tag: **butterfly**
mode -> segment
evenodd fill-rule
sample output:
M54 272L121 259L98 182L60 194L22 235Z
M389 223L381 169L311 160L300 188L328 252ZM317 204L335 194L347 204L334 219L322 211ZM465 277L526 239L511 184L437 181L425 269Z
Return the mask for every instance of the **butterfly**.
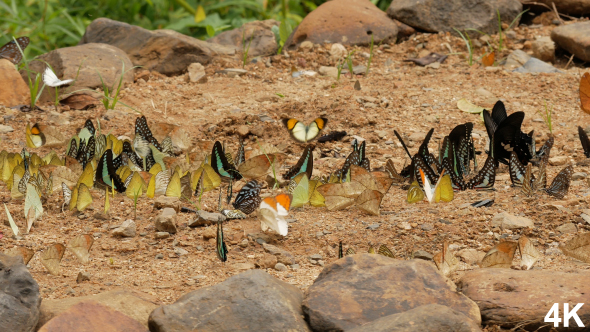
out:
M389 177L393 179L395 183L401 183L405 182L405 178L400 175L399 174L396 170L393 162L390 158L386 163L385 170L389 176Z
M533 138L521 131L521 126L525 115L524 112L516 112L508 116L503 102L499 101L494 106L491 113L485 109L483 112L484 122L490 141L490 151L495 151L492 155L496 160L504 164L508 165L508 160L511 151L515 151L521 161L525 164L533 157L530 152L530 147L533 143Z
M361 161L358 150L355 150L349 154L345 160L345 161L342 167L335 172L334 175L338 180L342 182L346 182L347 181L347 177L349 170L352 165L360 165Z
M488 251L479 264L481 268L489 267L500 268L510 268L515 253L518 245L516 241L505 241L497 244L489 251Z
M355 138L353 141L353 147L355 151L357 151L358 155L358 159L359 161L356 165L364 168L368 171L370 171L370 161L366 156L366 141L361 141L363 142L359 145L357 140Z
M482 57L482 63L484 67L493 66L493 65L495 61L495 52L493 51L488 54L483 56Z
M533 196L534 191L533 190L533 185L534 177L532 173L532 165L533 164L529 163L526 168L526 171L522 181L521 191L525 196L529 197Z
M60 271L59 266L63 256L65 252L65 245L57 243L45 249L41 254L40 258L42 263L49 272L51 274L56 276L60 275Z
M457 175L457 174L454 170L453 166L451 166L450 159L446 157L445 157L442 162L442 170L446 172L451 177L452 185L453 189L462 191L466 189L466 185L464 181L462 176Z
M448 202L452 201L454 197L454 193L450 176L443 171L440 176L434 188L432 188L430 182L421 169L420 171L421 177L424 184L424 192L429 202L432 203L433 201L437 203L441 201Z
M466 185L466 187L470 189L481 190L492 190L495 182L496 170L494 159L490 154L486 160L482 168L474 177L470 179Z
M162 148L161 146L153 135L147 123L147 120L144 115L136 119L135 128L135 135L140 137L149 143L153 145L157 149L162 152Z
M95 181L101 184L109 187L113 187L118 192L123 193L126 189L124 184L120 178L116 173L116 170L113 165L113 153L111 149L107 149L103 154L100 159L97 166L96 171Z
M4 252L4 254L15 257L20 255L23 259L23 264L27 265L33 257L35 253L36 252L31 249L27 248L23 246L16 246L11 249Z
M91 136L95 136L96 134L96 130L91 119L87 119L85 122L84 126L83 128L87 129Z
M517 187L522 187L524 178L526 172L525 167L520 161L516 153L512 151L510 156L509 163L509 170L512 186Z
M375 249L374 250L373 246L370 246L368 250L368 253L371 254L376 254Z
M40 147L44 145L46 141L46 137L45 136L42 132L39 124L35 123L31 128L28 123L26 129L26 141L27 147L32 148L36 148Z
M470 173L470 161L473 160L476 162L475 153L472 137L471 135L473 127L473 123L469 122L457 126L452 130L448 137L448 142L451 146L450 154L449 158L451 163L454 167L454 171L460 176L467 175Z
M495 200L493 199L483 199L485 200L477 201L471 204L471 206L478 208L483 207L489 207L493 205Z
M288 235L288 224L285 218L289 213L290 205L291 207L292 196L288 194L280 194L275 197L266 197L261 203L258 213L261 223L261 227L263 231L270 229L283 236Z
M125 193L127 197L131 199L135 199L135 197L140 197L143 193L147 186L146 185L140 173L136 172L132 172L126 179L125 184L126 189Z
M217 224L217 228L216 247L216 252L218 257L222 262L226 262L227 260L227 248L224 240L222 222L219 218Z
M390 249L385 245L383 244L379 247L378 252L378 254L382 255L387 257L394 258L394 256Z
M583 148L584 154L586 158L590 158L590 140L588 136L582 127L578 127L578 132L581 143Z
M20 37L15 40L13 40L4 45L0 49L0 58L4 58L10 61L16 65L20 63L22 59L22 55L21 51L23 52L30 42L29 38L25 36L26 37Z
M585 112L590 114L590 73L586 72L582 76L580 80L579 89L579 93L581 104L581 109Z
M342 242L342 241L339 242L339 246L338 257L339 259L344 257Z
M425 197L424 193L421 188L418 182L414 181L415 182L412 182L409 188L407 195L407 202L411 204L414 203L422 201Z
M211 157L211 165L214 170L218 174L222 177L231 179L235 180L239 180L243 177L233 165L229 163L222 146L220 142L216 141L213 146Z
M90 235L84 234L75 237L69 241L68 245L68 249L70 249L80 261L81 263L85 264L89 262L90 250L94 242L94 238Z
M573 169L572 165L568 165L558 173L558 174L554 179L549 187L544 190L549 195L555 197L559 199L563 199L568 193L572 175L573 173Z
M69 207L70 211L76 209L80 212L84 211L92 202L93 200L88 187L84 183L80 183L80 184L76 186L72 192Z
M41 217L43 213L43 207L40 199L40 195L37 190L36 187L30 184L27 184L27 190L25 198L24 210L24 214L27 222L27 233L29 233L34 221Z
M438 253L434 255L433 260L435 264L441 273L447 277L459 267L459 262L455 255L451 253L448 247L449 246L447 241L444 241L443 244L442 252Z
M144 163L140 156L136 153L128 140L124 140L122 147L122 152L117 157L113 159L113 165L115 169L119 169L121 167L126 164L126 159L130 160L133 164L141 169L144 169Z
M540 149L539 151L535 151L533 147L531 151L534 156L535 157L531 160L536 162L540 159L544 157L545 157L549 158L550 152L554 144L554 136L551 136L543 145Z
M438 179L437 175L432 168L428 165L424 159L420 154L416 154L412 159L412 167L413 171L412 175L411 180L416 180L423 186L425 185L423 184L420 171L422 171L431 183L432 183Z
M228 219L246 219L247 215L243 212L241 210L235 209L233 210L223 209L222 204L222 188L220 188L219 193L218 207L218 211L222 214Z
M246 178L258 178L263 176L267 174L271 165L274 171L278 170L285 159L286 155L282 153L268 153L266 154L260 154L240 163L238 167L238 170L241 175Z
M289 132L292 138L301 143L306 143L316 138L319 134L325 127L327 123L327 118L320 118L315 119L312 123L307 126L301 122L293 118L285 118L281 120Z
M325 206L325 200L323 196L316 190L322 183L318 180L308 180L306 173L301 173L291 180L288 187L288 192L293 195L291 206L293 208L297 208L309 203L314 207L318 207Z
M316 147L313 145L307 145L302 155L298 161L297 164L292 167L283 175L283 179L287 180L291 179L296 176L300 173L306 173L308 178L311 178L313 170L313 151Z
M233 204L232 204L234 208L239 210L246 214L250 214L256 210L260 205L261 200L260 196L260 192L262 187L261 184L254 180L251 180L242 187L237 195Z
M318 138L318 142L322 143L334 141L338 141L342 139L343 137L347 135L348 134L344 131L336 131L332 132L329 133Z
M68 85L75 80L72 79L62 80L59 79L49 66L47 66L44 73L43 74L43 81L47 86L52 87L56 87Z
M239 146L238 150L234 159L235 165L238 169L239 167L239 166L245 162L244 140L243 142L243 140L240 136L239 141Z

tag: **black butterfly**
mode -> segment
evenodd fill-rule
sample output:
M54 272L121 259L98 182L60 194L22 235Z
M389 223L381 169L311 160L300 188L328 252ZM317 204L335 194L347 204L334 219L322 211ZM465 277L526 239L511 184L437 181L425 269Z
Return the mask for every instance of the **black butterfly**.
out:
M339 259L344 257L342 242L342 241L339 242L339 246L338 257Z
M548 160L550 153L550 152L554 144L554 138L552 135L543 145L539 150L540 151L535 151L534 144L532 146L531 152L534 156L531 160L531 161L538 165L539 160L540 160L546 157Z
M234 159L235 167L239 167L241 164L245 162L244 142L242 138L240 136L239 141L239 146L238 151Z
M494 199L483 199L485 200L478 201L471 204L471 206L478 208L481 207L491 207L494 203Z
M333 141L338 141L342 139L343 137L347 135L348 134L344 131L339 131L334 132L331 132L318 138L318 142L323 143Z
M261 200L260 193L262 186L255 180L251 180L243 186L237 195L233 205L234 208L240 210L246 214L250 214L256 210L260 205Z
M358 157L359 163L355 165L365 168L365 169L370 172L370 161L366 156L366 141L364 141L359 145L357 140L355 138L353 141L353 149L358 152Z
M433 127L427 134L425 138L419 148L418 152L422 157L428 165L434 164L434 158L432 158L428 151L428 144L434 131ZM406 177L412 177L413 173L412 164L410 164L403 169L400 173L401 176ZM407 154L410 159L414 159L413 158L408 149L400 134L394 129L394 133L402 145Z
M515 112L508 117L504 104L499 100L494 106L491 113L486 110L483 111L484 121L488 135L490 139L490 151L495 151L494 158L496 161L508 165L508 160L510 157L510 152L515 151L522 163L526 165L533 157L530 151L530 147L533 143L533 138L521 131L521 127L524 116L524 112Z
M413 170L412 177L409 182L417 181L423 187L422 179L419 170L421 169L424 173L424 174L428 179L430 183L437 183L438 176L430 166L426 162L420 154L416 154L412 159L412 168Z
M518 157L514 151L511 154L509 161L509 170L512 186L517 187L522 186L526 170L524 165L519 161Z
M482 168L477 175L468 181L466 187L470 189L481 190L492 190L495 182L496 168L494 159L490 154L486 160Z
M4 58L8 60L17 65L22 61L22 55L21 51L23 52L30 42L29 38L25 36L25 37L16 38L16 42L13 40L4 45L0 49L0 58ZM18 47L17 45L18 42ZM20 50L19 48L20 45Z
M581 143L584 151L584 155L588 158L590 158L590 140L588 136L582 127L578 127L578 132Z
M92 119L87 119L84 125L84 129L85 128L90 132L91 136L95 136L96 132L95 128L91 120Z
M95 178L95 182L99 183L108 187L114 187L119 193L125 192L126 189L124 184L120 178L116 173L116 170L113 165L113 154L111 149L107 149L103 154L100 159L97 166Z
M450 160L451 164L459 176L468 175L470 172L470 161L475 160L475 152L472 137L471 135L473 127L473 123L470 122L456 126L448 136L448 143L450 146L452 154Z
M220 219L218 219L217 224L217 231L216 246L216 250L218 258L223 262L227 262L227 248L225 243L224 240L223 232L222 223Z
M549 187L544 190L549 195L555 197L559 199L563 199L569 190L571 179L573 173L573 169L572 165L569 165L561 171L558 174L554 179Z
M445 157L444 158L442 162L442 168L450 175L452 183L453 189L462 191L466 189L466 185L463 179L463 177L458 176L456 172L454 171L452 166L449 160L449 158Z
M343 182L346 181L347 175L352 165L358 165L362 162L359 156L359 151L352 151L347 157L342 167L335 172L334 171L335 176Z
M150 168L144 169L143 161L137 154L133 149L131 143L127 140L123 141L123 146L121 154L114 158L113 163L115 169L118 169L123 166L127 164L127 160L131 160L133 164L141 169L143 169L148 172ZM151 160L153 160L153 156L150 149L150 156L152 156ZM153 162L155 163L155 159Z
M76 159L78 152L77 144L75 138L71 138L66 155L72 158Z
M307 145L302 155L298 161L297 164L292 167L282 176L284 180L289 180L301 173L306 173L309 180L312 176L313 168L313 150L315 149L315 145Z
M390 159L386 161L385 170L388 173L390 178L394 179L395 184L396 183L401 183L405 182L406 179L400 175L399 174L396 170L392 160Z
M85 149L84 154L83 162L82 163L84 169L88 163L91 162L94 158L96 147L95 142L95 138L96 137L92 136L88 139L88 142Z
M151 131L148 126L145 116L142 116L136 119L135 128L135 135L139 135L141 137L149 143L153 145L160 151L162 151L162 147L161 146L154 136L153 136Z
M211 158L211 165L215 172L226 179L239 180L243 177L234 166L228 162L228 161L223 148L220 142L216 141L213 146Z

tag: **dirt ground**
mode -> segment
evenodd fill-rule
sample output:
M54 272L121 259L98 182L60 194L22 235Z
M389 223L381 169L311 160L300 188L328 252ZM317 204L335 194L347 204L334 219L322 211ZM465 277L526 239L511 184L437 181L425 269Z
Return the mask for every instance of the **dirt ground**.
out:
M399 44L376 46L369 75L342 76L338 83L334 78L320 76L292 78L291 67L317 71L320 66L335 66L329 55L329 47L272 57L270 68L262 60L246 66L247 74L232 78L214 72L221 69L242 67L238 60L218 60L207 66L208 82L204 84L186 83L184 77L169 78L152 75L148 82L140 81L124 89L121 100L141 110L151 124L157 121L180 125L195 143L204 140L225 140L229 148L237 149L237 127L246 124L262 143L287 144L288 165L295 164L304 147L291 140L279 120L284 115L308 122L321 115L329 119L326 132L344 130L349 134L342 141L317 145L315 167L314 175L327 174L342 163L351 150L350 139L355 135L367 140L367 153L373 168L383 167L387 159L392 158L398 171L409 161L393 133L394 128L408 137L413 154L428 130L436 128L429 148L436 155L439 141L456 125L470 121L474 123L474 135L480 168L485 160L486 131L479 116L462 112L455 106L462 97L489 110L498 98L505 102L508 112L525 111L523 132L534 130L538 146L544 142L549 131L541 116L545 103L553 108L553 125L556 140L551 156L568 156L576 172L590 173L577 136L577 126L590 126L590 116L579 109L578 80L586 69L575 61L565 68L569 58L558 54L557 66L564 74L517 74L495 67L483 68L479 59L485 50L477 48L474 56L476 64L470 67L461 55L451 55L438 69L420 67L403 59L418 56L424 50L448 54L450 45L453 53L465 51L462 40L443 34L425 34ZM568 195L561 202L546 195L538 195L531 201L524 201L519 189L511 188L506 166L500 166L493 192L459 191L451 203L430 204L424 202L411 205L406 202L406 192L394 184L382 200L381 216L370 216L355 208L332 212L324 208L307 207L291 211L288 237L273 239L274 244L294 254L300 267L283 272L267 269L271 275L306 290L322 270L321 266L311 264L307 256L322 253L326 265L336 260L338 241L364 253L370 245L386 244L398 259L406 259L416 250L438 253L446 239L454 251L466 248L487 251L501 238L515 239L526 234L543 254L535 268L565 271L590 267L561 254L556 246L574 236L555 230L559 226L572 221L582 233L590 228L579 216L581 209L588 208L590 189L585 180L573 181ZM78 234L94 234L95 240L89 264L83 265L67 250L61 263L62 276L49 275L36 254L30 263L30 271L40 286L43 298L51 299L94 294L119 288L134 289L151 294L164 304L171 303L185 293L218 283L240 272L245 263L255 263L263 257L264 249L253 240L245 250L238 245L248 234L260 233L260 223L254 215L245 220L227 222L224 226L229 253L227 263L223 264L216 258L215 239L204 240L202 235L215 227L189 228L186 224L195 214L181 212L178 217L179 232L167 239L155 239L154 220L159 212L153 209L153 201L144 196L139 200L136 219L138 235L133 238L115 238L110 235L111 228L133 217L133 201L119 194L112 202L110 216L106 221L94 216L103 208L103 193L93 190L94 201L90 209L83 213L61 212L62 195L56 192L46 203L42 220L21 240L14 239L8 226L1 224L0 252L19 244L39 251L56 242L65 243ZM71 136L89 118L100 118L103 131L133 137L136 113L120 105L113 111L105 111L102 106L86 111L62 111L65 122L52 124ZM14 127L14 132L0 135L2 149L19 152L25 145L25 123L49 123L48 112L21 113L4 108L4 124ZM514 232L491 227L491 217L503 211L530 218L536 223L534 228ZM502 59L513 49L522 49L528 41L550 32L550 27L526 28L516 28L516 38L506 40L507 49L495 58ZM23 221L23 201L13 201L3 184L0 196L17 221ZM217 190L204 195L205 209L214 211L217 204ZM468 204L485 198L495 198L495 204L488 208L473 208ZM366 64L368 48L356 48L354 64ZM549 166L547 171L549 182L565 166ZM451 278L456 281L464 272L478 267L461 263L461 269ZM76 277L81 270L90 274L90 280L77 284ZM256 148L256 142L252 134L246 142L248 148ZM174 251L176 245L189 253L179 257ZM278 194L278 190L263 189L263 195ZM259 116L264 114L274 121L262 122ZM358 79L362 88L359 92L352 87ZM50 150L42 147L37 153L43 155ZM233 187L236 192L245 182L240 182ZM367 226L379 223L379 228L372 230ZM58 151L61 157L66 152L63 146Z

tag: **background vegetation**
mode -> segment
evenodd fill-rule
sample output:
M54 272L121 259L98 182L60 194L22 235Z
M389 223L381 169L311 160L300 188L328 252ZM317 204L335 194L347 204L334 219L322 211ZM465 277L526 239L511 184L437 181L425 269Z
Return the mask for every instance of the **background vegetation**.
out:
M13 39L11 37L29 36L31 43L26 51L28 58L58 48L76 45L83 35L86 27L96 18L103 17L125 22L149 29L172 29L200 39L207 39L222 31L237 28L249 21L271 19L282 21L286 19L291 27L295 27L310 12L327 0L142 0L0 0L0 46ZM370 0L384 11L392 0Z

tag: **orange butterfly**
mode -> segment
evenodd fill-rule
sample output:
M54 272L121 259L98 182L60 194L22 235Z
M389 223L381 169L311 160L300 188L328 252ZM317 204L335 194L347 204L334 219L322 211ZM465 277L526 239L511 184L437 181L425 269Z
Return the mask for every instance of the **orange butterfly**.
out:
M484 66L485 67L489 66L493 66L495 61L495 52L493 51L487 55L484 55L482 58L482 63Z
M583 111L590 114L590 72L587 72L581 77L579 89L581 103L581 107Z

